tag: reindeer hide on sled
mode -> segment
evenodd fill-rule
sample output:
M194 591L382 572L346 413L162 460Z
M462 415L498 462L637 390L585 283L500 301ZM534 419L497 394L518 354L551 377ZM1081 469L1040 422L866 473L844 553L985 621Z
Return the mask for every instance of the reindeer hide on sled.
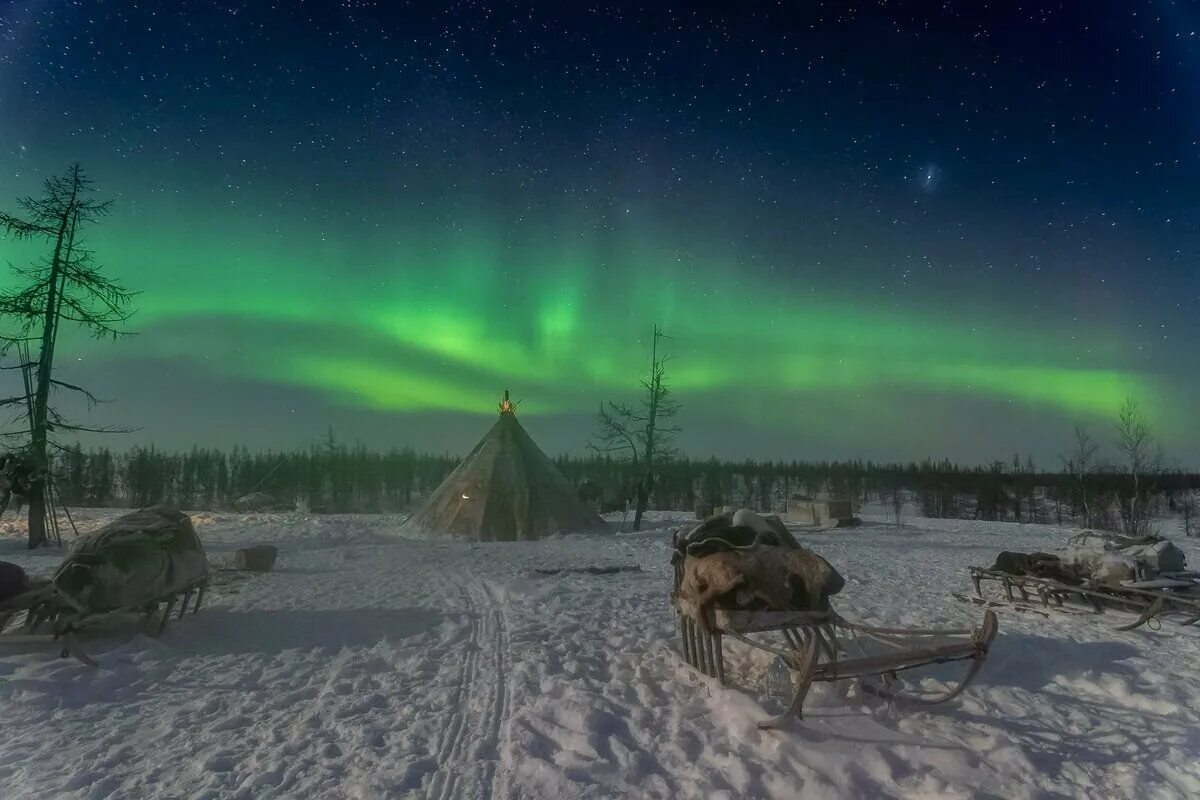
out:
M825 611L829 610L829 598L844 587L844 579L825 559L805 549L762 544L684 558L681 578L677 592L677 605L681 611L706 626L709 607L732 610Z

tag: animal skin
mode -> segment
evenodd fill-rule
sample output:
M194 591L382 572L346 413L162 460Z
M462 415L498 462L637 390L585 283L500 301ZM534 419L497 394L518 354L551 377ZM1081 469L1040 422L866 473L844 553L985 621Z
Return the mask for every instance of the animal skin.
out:
M747 610L829 610L829 598L844 588L844 578L824 559L808 550L774 546L760 546L752 549L719 552L699 557L688 556L685 560L682 578L677 595L681 606L689 610L692 617L705 623L708 607Z

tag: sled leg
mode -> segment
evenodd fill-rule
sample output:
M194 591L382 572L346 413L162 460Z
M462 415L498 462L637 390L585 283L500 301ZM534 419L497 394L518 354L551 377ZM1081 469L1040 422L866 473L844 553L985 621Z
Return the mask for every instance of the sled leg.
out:
M836 640L830 630L824 630L820 627L815 627L812 632L813 637L816 641L817 645L830 663L836 663L838 659L836 647Z
M692 657L691 664L694 669L699 670L701 666L702 659L700 645L700 633L696 619L689 618L689 637Z
M706 674L710 677L718 677L716 643L716 638L711 631L706 631L704 634L707 667Z
M696 620L689 617L689 638L691 653L691 665L694 669L699 670L701 665L700 632Z
M715 654L715 664L717 677L722 686L726 685L724 658L723 657L723 642L721 633L713 633L713 643Z
M688 616L687 621L688 662L691 667L699 669L699 642L697 628L695 620Z
M80 646L73 632L68 632L63 634L62 639L63 647L62 656L71 655L85 665L91 667L98 667L98 662L87 655Z
M191 591L186 591L183 595L177 617L178 619L182 619L186 612L191 598Z
M815 636L810 636L802 651L797 651L794 666L794 694L789 708L779 715L758 723L760 729L770 729L779 727L792 715L799 719L803 719L803 704L811 687L819 656L819 651Z
M206 590L206 584L202 583L198 588L196 600L192 613L195 614L199 612Z
M165 628L173 610L177 598L173 596L166 601L164 610L156 630L155 636L160 635L165 629Z
M982 576L977 572L973 571L971 575L976 594L978 597L982 598L982 593L981 586Z

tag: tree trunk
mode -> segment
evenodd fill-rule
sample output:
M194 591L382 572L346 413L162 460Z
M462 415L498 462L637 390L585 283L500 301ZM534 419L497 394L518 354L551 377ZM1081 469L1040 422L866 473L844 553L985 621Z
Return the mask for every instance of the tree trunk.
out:
M67 246L69 255L74 236L74 221L78 221L75 206L79 183L77 176L71 198L63 214L58 232L48 280L46 308L43 323L42 337L31 423L31 460L33 471L30 482L28 525L28 548L33 549L46 543L46 483L49 479L49 464L47 451L48 435L48 405L60 302L60 282L63 259L63 246Z
M640 527L643 516L648 507L649 489L647 482L650 478L649 472L644 480L638 483L637 499L633 526L633 530L638 531Z

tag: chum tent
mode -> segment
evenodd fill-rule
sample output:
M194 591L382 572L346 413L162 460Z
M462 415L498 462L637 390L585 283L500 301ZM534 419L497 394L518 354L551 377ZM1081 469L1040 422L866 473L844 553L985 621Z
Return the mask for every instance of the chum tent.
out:
M400 526L403 531L446 533L482 541L504 541L536 539L557 533L606 529L603 520L579 498L578 492L519 424L506 390L498 420L464 460L450 473L420 509Z

